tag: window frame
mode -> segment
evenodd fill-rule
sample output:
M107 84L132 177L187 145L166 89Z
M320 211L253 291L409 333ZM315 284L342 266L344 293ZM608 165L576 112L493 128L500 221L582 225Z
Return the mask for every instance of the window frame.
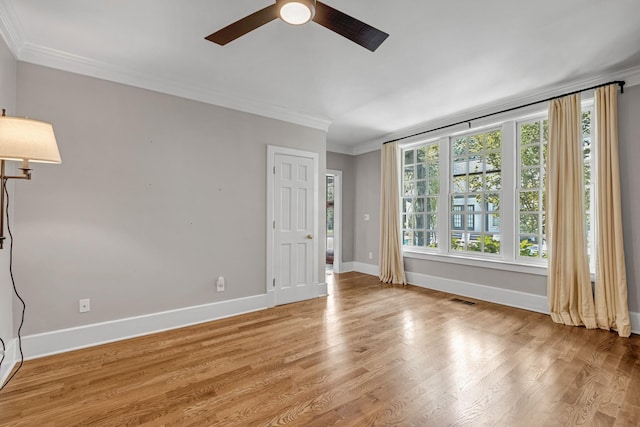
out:
M515 256L517 260L525 264L535 264L547 267L547 260L540 255L542 251L538 250L538 256L534 257L528 257L520 255L520 238L521 234L540 238L539 246L546 241L546 237L543 227L543 217L545 213L544 199L546 172L546 164L542 164L544 146L548 141L544 141L544 123L546 119L548 123L548 111L537 115L515 120L516 136L516 155L517 163L515 189L516 193L516 213L515 230L518 246ZM540 186L536 188L532 187L524 188L521 185L521 178L523 171L523 166L520 154L523 148L520 131L521 125L536 123L540 123L540 140L538 145L540 148L539 158L541 162L539 166L540 174L539 176ZM520 233L520 197L522 192L528 192L536 191L540 192L538 199L539 206L537 211L523 211L527 214L538 214L539 228L539 233ZM525 169L533 170L535 168L525 166Z
M547 276L547 259L542 257L531 259L519 256L519 242L518 238L520 230L519 217L520 144L518 132L518 123L539 119L543 120L548 118L548 105L542 104L499 116L499 120L490 123L486 120L476 126L460 131L439 131L439 137L415 137L400 146L404 165L404 149L414 148L427 144L439 143L440 179L440 188L437 237L439 244L437 249L402 246L403 257L430 260L441 262ZM471 134L490 130L490 128L500 128L502 132L502 176L500 224L501 244L500 254L480 254L475 252L450 250L450 236L453 229L453 212L450 194L451 184L450 170L452 158L452 138L465 134ZM592 109L591 132L592 149L591 164L592 178L590 190L591 198L591 217L593 222L595 175L595 153L594 149L595 127L594 101L592 97L583 97L581 103L583 112L587 109ZM460 214L466 227L466 205ZM590 257L591 272L593 276L594 257ZM590 246L595 248L594 237L590 236ZM444 219L442 209L445 205L447 218ZM401 175L401 186L404 179Z
M595 226L595 221L596 217L595 206L596 195L595 190L597 174L596 167L596 134L595 130L596 122L595 99L582 100L581 109L581 120L585 110L591 112L590 125L590 151L591 155L589 160L590 172L590 184L584 184L588 186L590 202L587 211L591 227L586 229L587 237L587 241L589 256L589 267L592 280L595 280L596 264L596 257L594 252L596 247L596 237L592 231ZM584 140L584 134L581 134L581 139Z
M503 195L503 169L505 151L504 146L504 130L502 124L493 124L460 132L450 135L447 139L448 164L451 169L456 161L464 160L466 164L464 168L464 173L454 174L450 172L447 176L448 182L447 193L449 197L447 201L448 213L453 223L454 207L453 199L457 197L463 197L462 212L463 221L462 238L462 249L453 248L452 243L457 230L453 228L447 237L447 254L457 254L482 259L498 258L502 259L502 253L493 253L485 251L485 236L498 235L498 241L502 244L502 229L495 233L484 229L484 219L495 213L487 209L485 197L491 194L497 194L502 205ZM492 132L500 132L500 150L482 148L477 152L472 154L465 148L464 153L455 154L454 140L458 140L481 135L485 137ZM496 171L500 173L500 189L486 189L486 178L488 173L495 173ZM500 170L487 170L487 159L490 154L500 152ZM455 183L454 177L458 177L463 175L467 177L464 191L454 191ZM481 189L477 191L471 191L469 184L471 176L481 176ZM480 235L482 240L475 242L475 247L479 247L478 251L468 249L472 235ZM482 163L482 170L470 171L471 161L477 161L479 156ZM481 230L475 230L475 215L481 216ZM474 197L476 202L479 195L482 199L480 210L476 209L476 203L469 204ZM470 216L473 220L474 227L469 226ZM502 210L496 211L500 215Z
M420 251L433 252L438 252L441 245L438 231L441 226L440 212L442 208L440 196L442 189L442 184L440 166L442 163L442 157L441 146L437 140L432 139L415 144L405 145L401 147L400 167L400 185L401 189L400 194L400 232L402 247ZM405 153L406 150L414 150L416 154L418 149L425 146L427 153L426 159L428 159L428 151L430 146L437 146L438 150L438 183L439 181L438 195L432 195L429 191L431 187L430 185L429 162L419 162L427 165L424 178L416 176L410 181L416 183L425 181L425 193L421 195L416 193L413 197L421 197L424 199L423 210L420 212L407 212L405 202L407 198L405 192L405 168L407 167ZM423 241L428 242L431 234L433 234L437 247L405 245L405 232L424 232ZM405 216L419 214L423 215L423 228L405 228L406 223ZM417 171L418 159L416 155L411 165L414 167L414 172ZM436 211L430 209L431 203L434 199L436 203ZM436 217L435 226L429 221L429 217Z

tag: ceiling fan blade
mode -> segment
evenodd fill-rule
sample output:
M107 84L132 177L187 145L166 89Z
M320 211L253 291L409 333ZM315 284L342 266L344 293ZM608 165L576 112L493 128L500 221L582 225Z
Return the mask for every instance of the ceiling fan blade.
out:
M275 3L231 24L213 33L205 38L205 39L217 44L224 45L269 22L277 18L278 16Z
M313 21L341 35L373 52L380 46L389 35L388 34L331 7L321 2L317 1L315 14Z

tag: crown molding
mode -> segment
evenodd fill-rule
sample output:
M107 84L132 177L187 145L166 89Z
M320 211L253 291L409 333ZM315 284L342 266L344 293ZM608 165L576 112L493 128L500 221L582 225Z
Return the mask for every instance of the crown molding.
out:
M25 38L23 30L14 8L13 3L5 0L0 1L0 35L4 40L15 59L18 59L20 50L24 43Z
M353 155L359 155L368 153L373 151L380 150L383 144L388 139L381 138L377 138L377 139L354 146L352 150Z
M353 155L353 151L352 147L346 146L344 145L327 142L327 144L326 151L341 154Z
M320 130L327 132L331 122L328 118L319 117L255 99L228 94L206 87L120 67L107 63L26 42L24 32L11 1L0 0L0 34L16 59L22 61L159 92L270 118ZM376 150L386 141L396 139L474 117L532 102L611 80L624 80L627 88L640 84L640 66L617 71L610 71L599 76L575 81L568 84L553 86L542 91L531 91L523 95L464 110L454 114L421 123L353 146L331 143L327 143L330 151L346 154L357 155ZM435 135L429 134L422 137L430 137Z
M446 125L463 121L495 112L528 104L539 100L548 98L615 80L625 81L625 88L640 85L640 66L635 66L617 71L613 71L585 79L577 80L566 84L554 86L541 91L531 91L523 95L504 99L497 102L474 108L467 109L457 113L430 121L361 143L351 147L350 154L359 155L379 149L385 142L406 137ZM499 120L507 115L511 116L518 115L540 108L533 106L502 115L496 115L492 118L473 122L477 124ZM440 136L451 133L445 130L427 133L415 139L426 139ZM541 108L544 108L544 104L540 103Z
M25 62L132 86L227 108L321 130L327 132L331 122L327 119L300 112L294 111L278 105L262 102L258 100L226 94L212 89L208 87L196 85L147 73L112 65L108 63L25 42L18 50L18 60Z
M640 66L629 68L623 72L624 74L620 78L626 82L625 87L630 87L640 85Z
M204 86L200 86L122 67L38 45L25 41L24 31L11 1L1 0L0 5L0 34L17 60L123 84L210 104L321 130L327 133L331 120L253 99L226 94Z

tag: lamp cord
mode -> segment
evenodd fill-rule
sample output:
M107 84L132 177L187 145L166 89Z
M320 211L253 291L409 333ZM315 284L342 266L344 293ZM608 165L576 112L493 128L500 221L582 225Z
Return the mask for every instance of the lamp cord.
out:
M6 197L6 206L5 206L7 229L10 239L9 262L9 268L10 276L14 292L16 296L22 304L21 321L17 331L18 345L20 353L20 362L18 366L4 384L0 385L0 391L2 391L6 386L15 376L23 365L24 361L24 356L22 347L21 330L24 324L26 307L26 303L20 295L16 286L12 268L13 260L13 238L10 225L9 206L9 193L7 187L7 179L2 177L2 190ZM0 338L2 342L3 352L3 356L0 362L0 367L6 356L4 353L6 349L4 341Z

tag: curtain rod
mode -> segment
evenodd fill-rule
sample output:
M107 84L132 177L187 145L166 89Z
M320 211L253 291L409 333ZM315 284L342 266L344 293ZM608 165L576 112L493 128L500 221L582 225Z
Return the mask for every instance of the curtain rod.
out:
M469 119L431 129L395 139L382 143L385 144L395 142L421 135L455 126L461 124L468 123L471 129L471 122L477 120L489 117L503 113L509 112L541 103L546 102L567 96L602 87L614 84L618 84L620 87L621 93L624 93L624 89L625 81L620 81L616 80L586 88L555 96L541 100L532 102L522 105L487 114Z

